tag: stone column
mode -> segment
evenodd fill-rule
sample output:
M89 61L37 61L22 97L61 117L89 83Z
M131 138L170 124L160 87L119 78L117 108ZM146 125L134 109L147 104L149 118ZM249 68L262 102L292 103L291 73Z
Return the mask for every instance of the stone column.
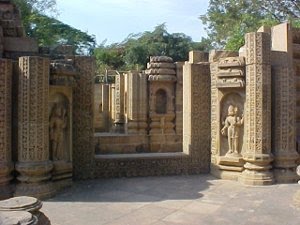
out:
M105 131L106 133L109 129L109 85L107 84L102 84L102 107L103 119L103 123Z
M183 67L183 152L187 154L192 158L200 160L207 169L207 173L209 171L210 161L210 107L210 72L209 63L204 62L195 64L188 62L187 61Z
M246 162L244 166L245 169L239 178L241 182L248 185L268 185L273 183L273 175L270 170L272 168L271 163L273 159L271 152L271 68L270 61L271 39L270 34L259 32L247 33L245 37L246 41L246 111L245 115L246 149L243 155L244 162Z
M49 115L48 111L49 85L49 59L38 57L21 57L19 60L19 83L18 106L18 126L19 130L18 135L18 161L16 165L16 169L19 174L17 178L20 183L17 185L15 194L16 196L25 195L41 198L50 197L54 192L53 184L49 181L51 177L51 172L53 165L49 158Z
M127 74L128 76L127 83L128 81L127 88L128 86L127 95L127 110L128 124L127 126L129 134L146 134L147 122L146 124L147 116L147 80L146 75L140 74L136 71L132 71Z
M83 56L76 56L74 61L74 65L79 74L76 85L73 90L73 176L77 179L87 179L93 177L94 167L94 154L95 150L94 139L93 118L94 106L94 82L93 82L95 74L95 59L91 57Z
M296 169L297 165L296 162L299 156L296 150L296 134L295 127L296 129L295 113L296 99L295 92L296 94L295 77L293 67L292 33L289 24L285 23L272 27L272 85L273 89L272 96L273 100L272 111L273 115L272 128L272 149L274 156L274 174L277 183L288 183L295 182L299 179L296 174Z
M12 191L10 184L10 180L12 179L11 172L13 167L12 160L11 135L11 123L12 103L11 99L12 83L12 64L11 60L1 59L0 62L0 199L3 199L11 197Z
M118 74L117 76L116 74L115 87L115 113L114 126L113 131L116 133L124 133L124 125L125 121L124 108L124 75Z
M176 73L177 79L175 95L176 95L175 100L176 119L175 130L176 130L176 134L180 135L182 139L183 127L183 68L184 62L176 62Z

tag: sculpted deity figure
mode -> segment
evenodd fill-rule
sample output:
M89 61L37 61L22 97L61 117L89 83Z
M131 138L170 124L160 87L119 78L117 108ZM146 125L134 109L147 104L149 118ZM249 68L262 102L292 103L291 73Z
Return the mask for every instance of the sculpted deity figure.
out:
M225 136L227 135L228 137L228 146L229 148L227 153L226 154L226 155L231 154L239 155L238 145L239 147L240 126L242 126L244 121L243 120L243 115L241 119L237 114L238 114L238 109L236 106L230 105L228 108L228 114L226 118L224 123L224 127L221 130L221 134ZM227 128L227 132L226 134L226 130Z
M64 135L65 129L67 125L67 111L63 104L58 104L56 103L53 108L52 111L50 118L49 124L50 130L50 144L52 152L52 157L54 161L58 160L62 160L65 158L64 155L64 145L63 147L64 139Z

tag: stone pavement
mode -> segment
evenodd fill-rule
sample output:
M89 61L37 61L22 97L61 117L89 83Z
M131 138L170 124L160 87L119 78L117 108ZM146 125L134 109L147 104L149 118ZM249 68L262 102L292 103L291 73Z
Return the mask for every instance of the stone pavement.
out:
M102 179L77 182L70 188L53 198L44 202L42 210L49 218L53 225L142 225L146 224L157 225L193 224L210 225L218 224L232 225L236 224L241 225L300 225L300 208L296 208L293 204L293 196L300 188L299 184L287 184L258 187L248 187L233 181L218 180L209 175L198 175L196 176L179 176L157 177Z

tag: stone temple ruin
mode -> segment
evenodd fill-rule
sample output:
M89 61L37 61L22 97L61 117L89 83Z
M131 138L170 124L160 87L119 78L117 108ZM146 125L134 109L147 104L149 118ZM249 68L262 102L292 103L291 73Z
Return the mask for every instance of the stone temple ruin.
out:
M175 62L168 56L152 56L146 70L120 73L95 85L95 59L91 57L74 55L71 46L60 46L51 49L39 48L36 41L27 37L21 24L19 11L9 0L1 0L0 5L0 47L1 56L0 64L0 199L24 195L46 198L51 196L61 189L71 184L73 179L85 179L105 177L166 175L211 173L220 178L236 180L246 185L267 185L277 183L295 183L299 178L296 173L296 168L299 164L300 134L300 79L300 30L291 28L289 24L281 24L271 28L263 27L256 32L245 34L245 45L239 52L215 51L208 53L192 51L187 62Z

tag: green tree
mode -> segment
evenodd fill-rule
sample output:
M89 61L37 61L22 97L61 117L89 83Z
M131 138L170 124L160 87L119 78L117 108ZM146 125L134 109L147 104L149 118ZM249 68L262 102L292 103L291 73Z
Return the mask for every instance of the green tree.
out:
M136 69L145 69L146 65L149 60L149 56L160 55L164 55L172 57L176 61L186 61L188 58L188 52L191 50L208 50L210 47L210 42L206 39L204 39L200 42L193 42L190 37L182 33L175 33L171 34L167 32L165 24L157 25L152 32L148 31L137 34L130 34L123 42L114 44L106 47L103 45L95 50L95 55L98 62L99 73L103 73L105 68L121 70Z
M56 0L14 0L14 2L19 8L21 12L22 17L23 25L28 36L35 38L38 42L40 46L54 46L60 44L69 44L75 46L76 52L82 54L91 54L91 53L95 47L96 43L95 37L70 26L54 18L51 14L56 14Z
M299 19L300 13L300 1L290 0L283 1L281 0L210 0L209 6L206 14L199 17L205 25L210 40L215 48L224 48L230 50L238 50L244 43L244 35L245 33L257 30L260 26L265 25L270 26L287 20L291 20L293 21Z

